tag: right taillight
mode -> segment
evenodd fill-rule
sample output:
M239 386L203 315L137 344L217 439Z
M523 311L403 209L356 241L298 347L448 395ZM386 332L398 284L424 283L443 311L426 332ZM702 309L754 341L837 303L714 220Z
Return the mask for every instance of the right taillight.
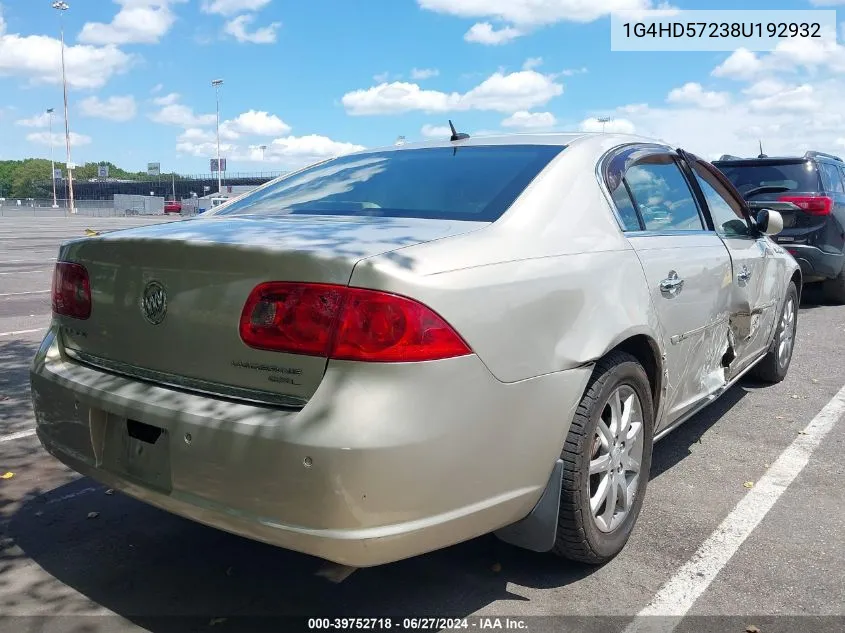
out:
M84 320L89 318L92 306L90 284L88 272L82 265L66 262L57 262L54 271L52 286L52 309L55 314Z
M374 362L411 362L443 359L471 354L470 348L448 323L428 307L412 299L386 292L328 284L269 282L255 288L245 304L240 321L240 336L249 347L280 352L320 356L334 359Z
M830 215L833 207L833 199L826 196L798 196L786 195L778 198L778 202L786 202L794 204L807 214L814 215Z

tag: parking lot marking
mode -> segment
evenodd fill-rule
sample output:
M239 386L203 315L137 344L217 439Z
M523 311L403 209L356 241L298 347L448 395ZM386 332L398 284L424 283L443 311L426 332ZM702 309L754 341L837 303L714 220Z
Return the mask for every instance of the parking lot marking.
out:
M26 334L39 332L44 330L47 328L37 328L33 329L23 330L18 331L0 332L0 337L11 336Z
M696 552L655 595L649 603L623 633L671 633L743 543L808 463L812 453L845 412L845 386L839 391L785 450Z
M39 291L16 292L8 293L0 293L0 297L13 296L27 295L38 294L43 294L51 292L50 290L41 290Z
M0 436L0 443L8 442L33 436L37 433L35 429L28 429L30 430L22 431L3 436Z
M50 272L47 270L30 270L28 271L20 271L0 272L0 275L10 275L31 274Z

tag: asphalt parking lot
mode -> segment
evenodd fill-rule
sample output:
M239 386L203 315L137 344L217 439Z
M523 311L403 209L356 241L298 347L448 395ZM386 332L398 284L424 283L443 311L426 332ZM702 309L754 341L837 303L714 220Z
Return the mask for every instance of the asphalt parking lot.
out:
M14 475L0 481L0 629L17 631L248 630L264 620L270 630L294 630L275 616L395 618L487 616L512 619L534 631L623 630L637 614L654 614L647 622L663 631L762 631L845 631L845 420L841 419L845 370L845 308L825 304L811 288L806 292L799 318L797 347L788 379L775 387L745 381L655 447L652 476L640 521L628 546L618 558L602 568L590 568L515 549L488 536L432 554L378 568L358 570L338 584L325 579L326 566L318 560L249 541L166 514L75 475L44 453L34 435L28 388L28 365L50 319L49 291L53 263L60 240L83 235L86 228L109 229L142 224L151 219L0 218L0 472ZM468 629L483 628L484 620L473 619Z

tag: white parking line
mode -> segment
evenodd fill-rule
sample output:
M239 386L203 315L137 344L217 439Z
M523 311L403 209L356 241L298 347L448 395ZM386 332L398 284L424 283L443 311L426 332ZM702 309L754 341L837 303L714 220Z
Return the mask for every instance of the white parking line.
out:
M30 429L28 430L22 431L3 436L0 436L0 443L8 442L33 436L37 433L35 429Z
M623 633L671 633L740 547L808 463L812 453L845 412L845 387L843 387L778 458L695 553L655 595L649 603Z
M42 290L40 291L14 292L10 293L0 293L0 297L13 296L27 295L38 294L43 294L51 292L50 290Z
M26 334L39 332L44 330L48 328L37 328L33 329L23 330L18 331L0 332L0 337L11 336Z
M27 274L31 274L51 272L47 270L30 270L28 271L20 271L0 272L0 275L12 275Z

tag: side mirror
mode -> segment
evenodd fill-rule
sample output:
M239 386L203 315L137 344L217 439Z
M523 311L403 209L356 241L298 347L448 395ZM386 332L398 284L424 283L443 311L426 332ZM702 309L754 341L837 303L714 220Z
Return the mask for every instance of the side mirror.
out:
M756 226L764 235L777 235L783 230L784 224L782 216L779 212L768 209L762 209L757 213L756 220Z

